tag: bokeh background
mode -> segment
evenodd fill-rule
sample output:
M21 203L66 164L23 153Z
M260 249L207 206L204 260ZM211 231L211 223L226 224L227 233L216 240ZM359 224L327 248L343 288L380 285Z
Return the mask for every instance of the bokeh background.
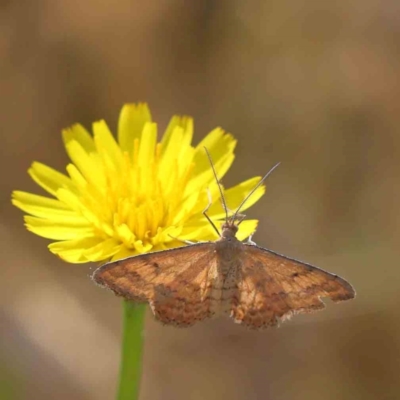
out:
M10 205L10 192L14 189L42 193L25 172L35 159L63 171L67 161L60 137L61 129L79 121L89 128L93 121L103 118L114 128L123 102L147 101L162 132L172 114L188 114L195 117L195 143L215 126L221 126L239 139L236 162L223 182L227 187L255 175L262 175L278 160L283 163L268 181L267 195L247 213L261 222L254 240L260 245L309 262L346 277L358 290L357 300L337 305L330 303L324 312L297 317L275 330L252 333L226 319L205 322L185 331L159 325L148 312L141 400L189 399L193 400L400 399L400 322L399 315L400 163L400 5L399 1L351 0L344 2L273 0L244 1L122 0L117 2L36 0L30 2L2 1L0 5L0 37L1 191L0 216L1 284L0 397L6 399L113 400L118 374L121 309L120 299L94 285L88 276L94 266L65 264L48 252L45 240L29 233L23 228L22 213Z

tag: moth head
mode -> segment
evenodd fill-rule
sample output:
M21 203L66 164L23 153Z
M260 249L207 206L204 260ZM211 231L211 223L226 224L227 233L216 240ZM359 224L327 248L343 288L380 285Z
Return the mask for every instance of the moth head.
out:
M238 226L236 224L232 224L228 222L227 222L222 225L222 230L221 237L226 238L234 238L238 230Z

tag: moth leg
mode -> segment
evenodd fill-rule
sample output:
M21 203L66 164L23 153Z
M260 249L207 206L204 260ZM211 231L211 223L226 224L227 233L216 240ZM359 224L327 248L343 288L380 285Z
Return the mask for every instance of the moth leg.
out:
M173 239L178 241L182 243L184 243L188 245L192 245L200 242L194 242L187 240L183 240L173 236L169 234L169 236Z
M252 239L255 233L254 231L247 239L246 243L250 245L256 245L256 244Z
M208 215L207 212L211 206L212 204L212 199L210 190L207 188L208 203L206 207L203 211L202 213L214 229L217 232L218 236L221 236L220 232L211 219Z

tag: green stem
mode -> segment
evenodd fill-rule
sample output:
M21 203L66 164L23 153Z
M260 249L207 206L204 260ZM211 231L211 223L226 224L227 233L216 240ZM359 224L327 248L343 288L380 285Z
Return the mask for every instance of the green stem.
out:
M124 300L124 315L121 358L119 384L117 400L138 400L139 394L142 366L143 334L143 329L145 310L145 306Z

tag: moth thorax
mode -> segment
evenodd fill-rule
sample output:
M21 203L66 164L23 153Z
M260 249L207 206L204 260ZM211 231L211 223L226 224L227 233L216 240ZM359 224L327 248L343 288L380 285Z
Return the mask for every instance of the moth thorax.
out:
M220 235L224 238L234 238L238 230L238 227L233 223L229 223L227 222L222 225L222 235Z

